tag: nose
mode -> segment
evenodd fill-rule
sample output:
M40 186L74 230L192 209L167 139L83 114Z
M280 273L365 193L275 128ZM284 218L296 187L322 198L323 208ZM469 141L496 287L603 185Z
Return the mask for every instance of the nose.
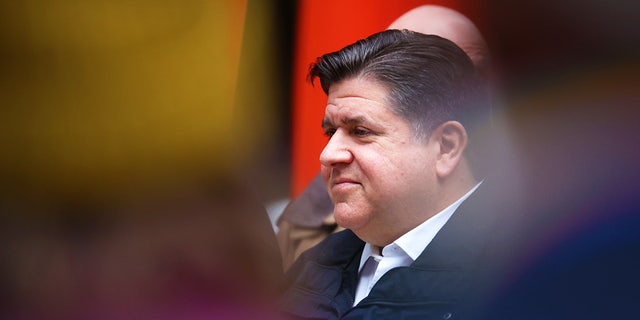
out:
M339 164L347 164L353 161L353 155L349 147L348 140L348 135L343 133L342 129L338 129L329 140L327 144L323 150L320 155L320 161L322 166L327 167L333 167Z

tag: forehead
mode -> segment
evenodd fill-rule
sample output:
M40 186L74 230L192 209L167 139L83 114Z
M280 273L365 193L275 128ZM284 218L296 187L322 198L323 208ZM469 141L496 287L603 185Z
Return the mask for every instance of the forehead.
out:
M382 115L392 113L393 109L388 96L389 90L382 84L376 81L365 78L359 77L358 78L346 79L334 84L329 88L327 104L325 111L325 118L330 121L334 121L339 120L343 117L348 117L350 120L355 119L367 120Z

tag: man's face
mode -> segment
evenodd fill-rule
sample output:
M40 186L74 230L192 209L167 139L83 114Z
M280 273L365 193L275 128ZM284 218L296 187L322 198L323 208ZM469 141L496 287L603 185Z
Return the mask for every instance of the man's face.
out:
M330 138L320 157L322 175L335 208L334 214L338 224L353 231L362 239L377 245L384 246L425 220L419 216L426 210L437 184L437 180L434 168L438 145L429 139L423 142L417 138L409 122L392 112L386 87L377 82L364 78L352 78L330 86L323 124L325 132Z

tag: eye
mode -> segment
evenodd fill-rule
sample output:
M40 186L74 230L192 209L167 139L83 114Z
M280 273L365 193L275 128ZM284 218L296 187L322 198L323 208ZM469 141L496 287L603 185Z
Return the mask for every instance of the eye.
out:
M335 128L326 128L325 130L324 128L324 133L326 136L330 138L335 134L336 130Z
M353 134L359 137L363 137L367 136L372 132L368 130L360 127L356 127L353 131Z

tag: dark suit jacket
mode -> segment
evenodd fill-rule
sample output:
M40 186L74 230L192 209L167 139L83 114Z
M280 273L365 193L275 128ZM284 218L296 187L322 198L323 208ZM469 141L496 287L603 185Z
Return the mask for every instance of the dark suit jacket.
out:
M496 199L488 196L484 184L462 204L414 263L408 267L401 267L390 270L375 284L368 297L352 308L357 282L357 272L364 242L349 230L333 234L317 246L304 253L287 274L287 286L281 302L281 310L294 318L311 319L457 319L463 316L480 315L482 308L491 298L491 294L501 281L509 261L513 226L506 223L504 216L494 209Z

